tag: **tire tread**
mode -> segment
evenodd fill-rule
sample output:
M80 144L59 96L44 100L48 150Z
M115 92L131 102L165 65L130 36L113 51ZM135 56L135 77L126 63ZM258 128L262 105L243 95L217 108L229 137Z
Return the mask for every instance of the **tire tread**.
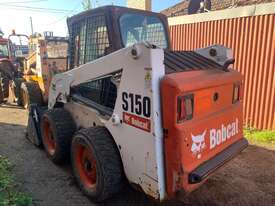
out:
M55 108L53 109L48 111L43 115L44 119L45 117L49 119L50 123L51 124L52 124L53 133L57 142L56 142L58 146L58 150L54 156L52 156L47 153L49 157L53 162L57 164L61 164L67 161L70 156L70 150L72 137L76 129L75 123L74 122L69 112L62 108ZM43 122L43 117L42 120Z
M27 97L28 95L29 104L34 104L34 103L38 105L39 106L43 105L43 102L41 90L37 82L22 82L21 87L21 88L25 93L26 91Z
M108 130L104 127L99 126L86 129L82 129L76 134L85 136L91 145L93 145L97 158L97 161L99 161L99 165L101 169L102 173L103 182L104 186L98 197L94 197L93 200L97 201L101 201L105 200L109 198L120 191L124 187L124 183L123 179L124 175L121 158L116 144Z

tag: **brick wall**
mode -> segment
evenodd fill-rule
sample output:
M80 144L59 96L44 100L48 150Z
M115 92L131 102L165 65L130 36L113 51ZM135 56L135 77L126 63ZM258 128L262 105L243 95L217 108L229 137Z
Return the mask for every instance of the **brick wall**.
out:
M141 9L143 10L147 10L151 11L152 9L152 0L127 0L127 6L131 8Z

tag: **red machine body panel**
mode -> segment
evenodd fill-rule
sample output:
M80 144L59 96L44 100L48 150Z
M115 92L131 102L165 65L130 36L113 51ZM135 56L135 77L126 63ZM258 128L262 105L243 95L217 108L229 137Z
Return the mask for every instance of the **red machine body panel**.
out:
M203 177L199 182L192 178L191 173L197 169L206 171L207 176L240 151L243 147L239 148L231 154L230 152L230 157L222 161L213 159L219 154L225 156L221 153L235 143L243 139L242 124L242 94L241 89L242 75L235 71L226 72L219 70L200 70L166 75L162 82L161 87L163 107L163 125L165 133L165 146L167 190L168 196L172 197L178 192L182 190L189 192L197 188L207 177ZM189 110L192 116L179 122L179 113L181 106L178 105L183 96L186 102L184 106L192 104L192 110L187 108L185 112ZM234 92L235 85L239 86L237 101L234 101ZM190 102L186 101L187 97L191 97ZM218 163L214 162L221 161Z

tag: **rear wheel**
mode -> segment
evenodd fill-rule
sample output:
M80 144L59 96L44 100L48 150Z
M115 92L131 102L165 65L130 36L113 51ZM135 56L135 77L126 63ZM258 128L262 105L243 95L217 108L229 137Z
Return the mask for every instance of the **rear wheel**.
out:
M10 80L8 76L8 75L3 72L0 72L0 78L1 90L0 92L3 97L4 98L8 98L9 94L9 80Z
M0 81L1 87L2 87L0 92L2 93L3 98L8 98L9 94L9 81L13 78L15 73L15 69L11 62L9 60L5 60L0 62Z
M4 98L8 98L9 94L9 78L5 77L1 77L1 81L3 94Z
M43 104L42 94L39 86L38 83L34 82L23 82L21 85L21 93L22 99L21 104L22 104L24 108L28 108L30 104L34 104L34 103L38 105L39 106Z
M54 163L59 164L64 163L70 156L70 152L71 140L74 133L76 129L76 127L70 113L62 108L55 108L44 113L41 124L42 137L42 141L45 149L48 156Z
M111 136L106 128L102 127L93 127L95 128L84 129L80 130L73 138L71 149L71 158L73 170L74 175L80 187L85 194L95 201L101 201L105 200L109 198L120 191L123 186L123 179L124 175L120 156L115 143Z

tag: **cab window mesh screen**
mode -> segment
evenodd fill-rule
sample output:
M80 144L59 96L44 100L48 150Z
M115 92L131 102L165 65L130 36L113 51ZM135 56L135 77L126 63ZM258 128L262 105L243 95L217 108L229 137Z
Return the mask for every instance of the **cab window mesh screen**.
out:
M82 21L78 21L73 24L69 29L70 35L69 53L69 57L70 69L71 69L79 65L79 56L80 38L80 29L82 25L85 25L85 21L83 19Z
M82 22L81 25L80 29L79 42L79 63L77 64L81 65L85 63L85 50L86 34L86 26L85 22Z
M105 17L103 16L98 16L96 17L92 17L88 19L87 24L87 33L86 52L86 62L88 62L98 58L102 56L104 56L105 50L108 46L109 48L109 43L107 29L105 22Z
M107 28L104 14L84 19L75 23L71 27L70 34L71 38L70 39L71 43L70 54L70 62L71 68L81 65L94 60L100 57L104 56L106 48L110 47L109 46L109 42Z

